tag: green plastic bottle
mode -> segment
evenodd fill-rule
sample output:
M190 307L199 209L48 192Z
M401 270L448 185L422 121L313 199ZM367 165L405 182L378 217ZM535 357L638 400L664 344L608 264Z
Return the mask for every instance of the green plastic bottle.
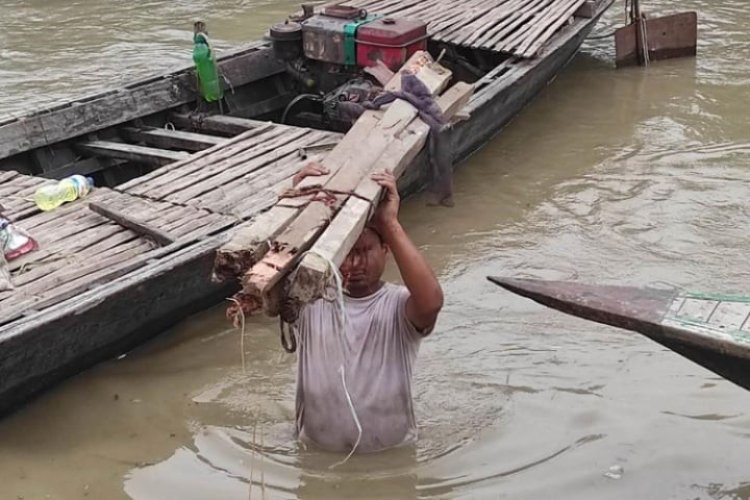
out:
M197 32L194 36L193 58L196 68L199 89L202 96L207 102L212 102L220 100L223 96L223 89L219 78L217 66L206 34L202 32Z

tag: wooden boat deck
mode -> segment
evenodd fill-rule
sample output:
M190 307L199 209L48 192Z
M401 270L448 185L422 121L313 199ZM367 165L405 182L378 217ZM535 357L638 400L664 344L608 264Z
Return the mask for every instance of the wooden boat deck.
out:
M117 188L95 188L85 199L64 205L50 212L41 212L30 199L39 186L55 181L9 172L0 173L0 193L7 217L38 241L40 248L10 263L14 290L0 292L0 327L23 321L59 303L139 269L152 261L251 218L274 203L278 193L300 167L301 152L310 150L308 158L322 154L337 141L339 134L268 123L258 122L258 127L214 147L159 169L135 181ZM89 202L100 204L169 235L176 242L163 246L89 209Z
M433 40L470 48L482 49L525 58L534 57L539 51L585 4L587 0L471 0L459 2L452 0L349 0L343 4L365 9L369 13L418 19L428 23L428 33Z
M301 167L301 162L320 155L333 148L341 135L336 133L264 122L257 122L257 126L228 141L183 160L158 169L144 176L119 186L118 190L136 196L204 209L214 213L229 215L239 220L246 220L272 205L290 177Z

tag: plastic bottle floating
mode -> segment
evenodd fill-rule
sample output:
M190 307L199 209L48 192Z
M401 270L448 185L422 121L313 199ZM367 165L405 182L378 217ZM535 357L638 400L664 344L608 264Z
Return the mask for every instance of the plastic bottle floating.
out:
M86 196L94 186L94 182L92 178L79 175L74 175L64 179L53 185L48 185L40 187L34 194L34 201L39 208L44 211L49 211L58 207L64 203L73 201L79 198Z

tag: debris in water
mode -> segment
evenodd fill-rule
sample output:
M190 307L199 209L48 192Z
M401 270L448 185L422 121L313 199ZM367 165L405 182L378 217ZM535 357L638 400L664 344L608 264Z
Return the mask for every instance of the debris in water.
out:
M609 467L608 471L603 475L606 477L612 479L619 479L624 475L624 470L622 466L618 465L614 465Z

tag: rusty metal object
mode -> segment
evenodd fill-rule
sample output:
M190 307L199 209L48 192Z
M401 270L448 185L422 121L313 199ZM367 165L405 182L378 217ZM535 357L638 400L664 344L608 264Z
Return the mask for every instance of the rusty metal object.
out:
M635 65L646 65L651 61L661 60L680 57L695 56L697 52L697 12L687 12L661 17L649 18L642 14L636 0L631 16L631 24L615 31L616 64L617 68Z

